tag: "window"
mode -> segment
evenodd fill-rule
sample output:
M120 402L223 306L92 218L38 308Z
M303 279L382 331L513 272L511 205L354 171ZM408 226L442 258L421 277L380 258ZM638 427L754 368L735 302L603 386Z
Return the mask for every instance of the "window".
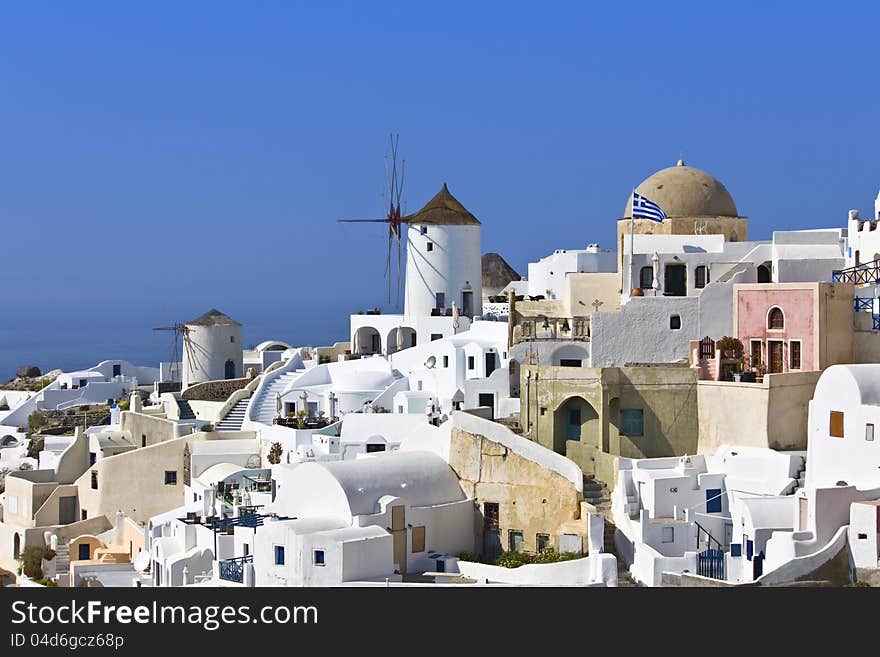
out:
M430 252L433 251L433 244L432 242L428 242L426 245L426 251Z
M730 543L730 557L740 557L742 553L741 544L739 543Z
M417 390L420 391L423 389L423 384L421 380L420 380L418 381L417 382Z
M649 266L641 267L639 279L640 283L640 288L645 289L652 289L653 277L653 267Z
M89 464L90 466L95 464L96 460L96 453L94 452L90 452L89 455Z
M475 360L473 356L468 356L468 370L474 370L475 366Z
M829 433L830 437L837 437L841 438L844 437L844 413L839 411L830 411L830 420Z
M326 562L325 561L325 551L321 549L314 549L313 552L313 561L314 565L319 566L324 566Z
M661 542L664 543L674 543L674 527L662 527Z
M443 366L444 368L448 368L449 366L449 357L447 356L443 356Z
M98 490L98 475L97 471L91 471L91 488L94 490Z
M767 328L771 330L780 330L784 329L784 316L782 310L777 307L772 307L768 313Z
M789 369L794 370L801 370L801 342L799 341L791 341L789 344Z
M642 409L621 409L620 414L621 418L620 425L620 433L625 436L640 436L644 435L644 413Z
M709 281L708 274L708 268L704 265L700 265L695 268L695 288L704 288Z
M427 233L427 226L423 226L425 225L419 227L420 233L422 235L426 235Z
M177 470L171 470L169 471L165 471L164 476L164 480L166 485L177 485Z
M550 534L542 534L540 533L536 535L536 548L538 552L545 549L550 547Z
M438 333L432 333L430 336L430 341L434 341L437 340L442 339L443 335Z
M386 445L381 443L376 443L372 444L366 444L366 452L369 453L382 452L386 450Z
M413 527L412 532L412 552L416 553L425 552L426 534L426 529L423 525L419 527Z
M518 530L508 530L508 550L511 551L522 552L524 548L523 532Z
M144 434L142 434L142 447L145 447L146 445L146 435Z
M278 545L274 545L274 561L275 565L285 565L285 550L284 546Z
M578 359L560 359L560 366L565 367L581 367L582 360Z
M88 514L87 510L83 509L81 511L81 520L87 520Z
M750 359L752 367L758 367L763 361L763 344L761 340L750 340Z
M874 423L867 423L865 429L865 441L874 441Z
M677 330L681 329L681 319L680 315L671 315L669 322L669 326L671 330Z
M235 341L235 336L230 336L230 343L234 343Z
M445 308L445 292L436 292L436 308Z
M706 513L722 513L722 502L721 489L706 489Z

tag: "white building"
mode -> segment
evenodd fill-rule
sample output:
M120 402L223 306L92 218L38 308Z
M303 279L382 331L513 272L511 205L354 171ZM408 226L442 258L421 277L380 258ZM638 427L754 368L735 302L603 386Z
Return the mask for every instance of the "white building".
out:
M182 384L183 390L198 382L238 378L244 377L243 366L242 325L216 309L212 309L198 318L185 323L185 332L183 337L182 358L183 365Z
M566 276L575 273L613 273L617 271L617 255L615 251L600 248L599 244L590 244L584 249L557 249L551 254L533 263L528 263L528 275L524 293L532 297L543 297L548 300L562 300L566 291ZM517 289L522 289L518 282L508 288L518 293Z
M443 459L430 452L398 451L355 460L332 463L308 463L291 468L275 468L278 478L276 499L271 509L297 519L270 521L255 529L253 563L257 586L337 585L360 580L375 580L402 574L434 571L438 566L430 554L454 554L473 549L473 502L466 498L453 471Z
M629 566L635 580L649 586L660 586L663 572L704 574L711 570L714 577L738 581L742 568L739 546L747 540L742 537L751 530L742 521L743 516L758 518L750 503L756 499L762 504L769 499L792 498L791 493L797 485L797 476L803 465L803 457L795 453L785 453L759 448L722 446L714 456L701 455L633 460L620 458L618 475L612 495L612 513L619 532L616 539L620 555ZM705 567L708 556L718 559L713 569Z
M405 301L404 314L408 316L429 316L435 311L444 311L456 303L463 316L472 317L481 314L482 294L482 277L480 231L480 222L453 197L444 182L442 189L418 212L405 218L407 225L407 247Z

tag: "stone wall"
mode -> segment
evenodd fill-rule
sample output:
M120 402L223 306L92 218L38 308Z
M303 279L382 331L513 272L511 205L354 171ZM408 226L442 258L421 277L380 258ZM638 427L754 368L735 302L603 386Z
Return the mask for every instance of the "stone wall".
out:
M466 494L475 501L477 508L474 527L475 543L479 550L483 545L484 503L497 503L499 507L499 533L502 549L509 550L509 530L522 531L525 551L536 552L537 534L550 534L552 545L557 546L557 534L562 532L563 524L581 519L580 509L581 495L569 479L537 462L527 459L504 446L485 437L454 428L451 433L450 465L460 478L460 483ZM585 524L582 534L587 534Z
M245 387L252 379L250 378L239 378L235 379L219 380L202 382L188 387L182 394L183 400L216 401L225 401L232 393Z
M577 463L585 474L598 476L609 485L613 485L614 457L649 458L696 453L698 429L696 372L690 368L658 365L616 368L587 368L523 365L520 372L521 424L524 435L546 447L566 456ZM643 435L626 436L621 430L621 410L642 410ZM568 424L573 412L580 417L581 425L570 430ZM527 387L526 378L531 371L531 379Z

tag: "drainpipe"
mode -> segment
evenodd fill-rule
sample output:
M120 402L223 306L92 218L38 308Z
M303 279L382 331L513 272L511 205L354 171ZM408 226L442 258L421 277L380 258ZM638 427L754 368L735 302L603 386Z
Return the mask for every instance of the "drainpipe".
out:
M526 428L526 433L530 434L531 427L530 410L530 397L529 395L531 379L531 370L528 370L526 376Z
M512 289L508 293L508 303L509 307L508 312L508 351L513 347L513 338L515 322L515 303L516 305L515 293Z

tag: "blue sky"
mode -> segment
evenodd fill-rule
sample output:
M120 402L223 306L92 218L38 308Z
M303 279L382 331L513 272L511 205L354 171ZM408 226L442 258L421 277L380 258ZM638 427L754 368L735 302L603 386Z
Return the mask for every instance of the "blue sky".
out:
M0 6L0 216L4 249L3 292L7 341L30 342L51 323L76 325L63 347L78 350L100 333L114 334L113 350L149 357L165 343L148 328L198 315L215 305L244 323L247 342L273 336L302 344L346 338L347 315L362 307L386 306L384 235L380 226L339 225L336 218L379 215L389 132L397 132L407 167L405 201L415 211L447 181L451 190L483 223L483 251L499 251L517 270L554 249L613 244L614 225L634 184L680 157L716 175L729 188L755 239L768 238L773 229L842 225L850 207L869 212L880 185L876 27L880 20L876 3L803 4L678 2L674 3L236 3L215 1L179 3L6 3ZM39 357L35 346L9 355L18 362Z

